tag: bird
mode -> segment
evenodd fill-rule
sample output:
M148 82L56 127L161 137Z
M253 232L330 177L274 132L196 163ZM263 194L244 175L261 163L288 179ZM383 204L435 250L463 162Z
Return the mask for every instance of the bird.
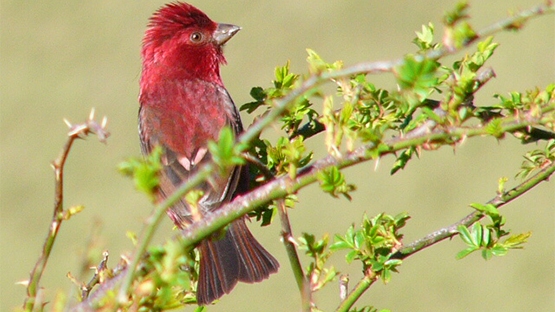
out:
M222 48L241 28L235 25L214 22L204 13L192 5L182 2L175 2L163 6L152 15L146 29L141 50L142 64L139 98L139 134L142 153L148 156L158 145L162 150L162 168L159 174L159 184L155 191L157 201L162 201L173 193L179 185L188 180L204 164L213 160L208 148L208 142L217 139L222 128L230 127L237 136L244 130L239 113L221 78L219 66L227 63ZM223 230L201 241L198 245L200 260L196 297L198 305L207 305L231 291L238 282L253 283L267 279L269 275L278 271L279 263L254 237L246 225L247 216L233 222ZM168 215L178 228L183 229L207 215L216 211L248 188L249 178L248 168L244 165L235 167L223 173L216 173L197 187L203 194L195 209L183 197L168 210Z

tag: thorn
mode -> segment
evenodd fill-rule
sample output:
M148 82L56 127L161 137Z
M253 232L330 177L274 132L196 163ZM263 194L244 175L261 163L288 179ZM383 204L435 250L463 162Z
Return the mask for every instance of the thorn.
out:
M70 128L72 127L72 125L65 117L63 120L66 125Z
M106 127L107 123L108 119L107 121L107 116L104 116L101 123L101 127L104 128Z
M21 280L23 281L19 281L15 283L15 285L19 285L28 286L29 284L29 280Z
M379 166L380 161L380 157L376 158L374 167L374 171L377 171Z
M95 109L94 106L91 110L89 117L89 120L94 120L95 113Z
M346 274L342 274L339 279L340 295L340 299L344 301L348 294L348 290L349 276Z
M99 273L99 269L96 267L91 267L91 270L94 270L95 273L93 274L98 275Z
M467 138L466 134L465 136L464 134L458 144L460 146L461 146L466 142Z
M299 247L298 241L297 243L296 241L292 236L288 236L287 239L287 241L291 243L297 247Z

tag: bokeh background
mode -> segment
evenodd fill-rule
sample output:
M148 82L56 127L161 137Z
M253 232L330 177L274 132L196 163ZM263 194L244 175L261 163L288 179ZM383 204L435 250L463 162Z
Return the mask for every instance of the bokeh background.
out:
M85 205L84 211L63 225L43 280L47 298L52 298L57 290L67 290L74 287L65 276L67 272L79 275L82 256L93 228L101 228L102 244L99 250L110 250L112 267L120 255L133 247L125 231L139 231L151 208L147 199L132 188L132 181L117 174L116 165L126 158L140 154L136 130L138 82L141 67L139 54L142 36L148 18L164 1L14 1L1 1L0 22L0 119L0 236L0 310L9 311L23 303L25 288L14 283L26 279L38 256L51 218L53 198L53 174L49 164L59 153L67 131L62 118L75 122L84 121L93 106L100 116L108 116L111 136L105 146L93 138L76 142L66 166L65 206ZM290 61L294 72L306 73L306 48L313 48L327 61L342 60L347 64L371 60L391 60L416 50L411 43L415 31L431 21L438 25L443 13L453 7L455 1L288 1L191 1L216 21L238 24L244 28L226 47L228 63L222 70L224 82L238 105L249 101L249 89L254 86L270 86L274 67ZM555 185L552 181L542 184L522 198L502 209L509 220L507 226L516 233L533 230L533 235L523 251L511 251L508 256L485 261L477 254L460 261L455 260L455 254L464 247L459 238L441 243L408 259L389 285L377 283L359 302L400 311L555 311ZM491 138L472 139L454 150L446 148L413 160L405 170L392 177L388 173L393 161L391 157L383 158L376 170L372 162L347 170L348 181L359 185L352 202L323 195L315 185L299 192L300 204L290 213L295 233L310 232L318 235L342 233L353 223L359 223L364 212L372 216L380 212L394 214L406 210L413 217L404 231L406 243L455 221L470 212L469 203L486 201L494 196L499 177L509 177L508 187L518 184L513 178L522 160L523 153L534 146L521 146L512 136L499 142ZM495 40L501 43L490 63L497 75L478 96L476 103L482 105L494 104L493 94L544 86L555 81L555 18L551 15L533 21L520 32L499 34ZM260 229L254 222L251 227L262 243L280 260L282 270L267 281L256 285L240 285L210 311L298 311L299 297L284 250L279 240L279 223ZM472 26L479 29L506 16L509 10L523 9L541 1L513 0L509 1L471 1ZM322 310L331 310L337 306L337 283L315 295ZM331 258L341 271L351 274L351 287L361 275L359 265L346 266L340 254ZM390 75L371 77L380 87L394 87L394 81ZM166 221L155 240L158 244L172 235L170 223ZM316 145L323 141L322 137L314 139ZM242 116L248 125L251 118Z

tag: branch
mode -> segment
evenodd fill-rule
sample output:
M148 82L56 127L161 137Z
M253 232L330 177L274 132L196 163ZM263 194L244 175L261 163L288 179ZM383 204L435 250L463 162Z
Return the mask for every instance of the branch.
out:
M428 247L459 234L457 228L461 225L468 227L483 218L485 214L475 211L457 222L447 227L437 230L414 242L400 248L396 253L392 255L390 259L404 259ZM487 204L492 204L497 208L504 206L529 191L543 181L547 181L552 174L555 173L555 162L551 162L550 164L543 168L533 176L512 189L496 196L496 197L487 202ZM378 278L366 274L348 295L346 299L342 301L336 310L338 312L347 312L362 295L373 283Z
M66 120L64 120L69 127L68 138L61 152L52 165L55 175L55 196L52 220L40 256L31 272L27 287L27 297L24 302L23 307L26 311L32 311L35 305L40 281L50 255L60 227L63 221L69 219L74 212L70 211L64 211L63 204L63 176L64 166L73 143L77 139L83 138L92 133L97 135L99 141L104 143L110 134L105 129L107 121L105 116L99 125L94 119L94 109L90 112L89 118L85 123L72 125Z
M458 235L457 226L462 225L468 227L483 218L485 215L477 211L475 211L448 227L442 228L429 234L424 237L413 242L403 247L391 257L398 259L404 259L416 253L417 252L448 238ZM493 204L497 209L511 202L530 190L543 181L548 181L550 176L555 172L555 162L552 162L533 176L512 189L501 194L490 200L485 204Z

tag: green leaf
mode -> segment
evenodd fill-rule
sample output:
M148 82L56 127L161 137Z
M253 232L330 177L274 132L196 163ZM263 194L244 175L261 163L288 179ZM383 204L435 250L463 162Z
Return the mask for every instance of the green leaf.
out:
M486 125L486 129L487 133L497 138L502 138L504 137L503 126L502 128L503 120L500 118L494 118Z
M233 131L230 127L226 126L220 132L219 137L217 142L212 141L208 142L208 147L212 156L214 163L219 166L220 170L224 171L231 167L239 165L243 165L245 161L240 155L243 148L240 146L235 147L235 136Z
M460 259L459 260L465 257L479 249L480 248L472 247L467 247L467 248L461 251L456 255L456 259Z
M473 247L477 247L474 243L472 239L471 234L467 227L463 226L464 225L460 225L457 227L459 234L459 235L465 244L466 244Z
M489 249L483 249L482 252L482 257L486 260L490 260L492 258L493 254L491 250Z
M461 20L464 19L468 18L468 14L467 11L469 7L469 5L466 1L462 1L458 3L457 3L455 8L452 11L446 12L443 18L443 23L449 26L451 26L455 24Z
M408 162L412 157L412 155L416 152L416 148L412 146L402 151L397 158L390 173L391 175L395 174L398 171L405 168L405 167Z
M547 141L545 148L543 150L537 149L529 152L524 155L524 159L525 159L521 165L521 168L519 172L516 176L523 179L531 175L531 173L542 168L547 163L555 162L555 139L550 139L552 140Z
M454 27L452 33L453 34L452 38L454 47L459 48L463 47L467 42L471 40L476 38L477 36L476 32L473 30L469 23L465 22L462 22Z
M437 47L437 45L433 45L432 42L434 38L434 26L431 22L427 24L429 25L422 25L422 31L420 32L416 31L416 38L414 38L412 42L417 45L420 49L420 50L424 51Z
M262 219L261 217L262 223L261 221L261 226L265 226L271 224L274 217L277 213L277 209L264 209L262 213Z
M338 195L344 195L347 199L351 199L349 192L353 191L356 189L354 185L348 184L345 180L344 174L336 167L334 166L321 171L317 175L322 190L328 193L334 197L338 197Z
M76 205L78 206L73 206L69 208L64 210L62 214L62 218L65 220L69 220L70 218L84 210L86 208L82 205Z
M289 72L290 65L288 61L284 66L280 67L276 67L275 72L275 77L274 84L275 88L279 90L283 90L290 89L297 80L299 76L291 73Z
M403 64L395 68L394 71L397 81L402 90L414 92L420 101L424 100L430 93L430 88L435 86L437 82L436 72L439 66L437 61L420 57L418 59L413 56L409 55L405 57Z
M507 254L508 250L508 248L503 246L498 245L496 246L495 246L490 249L492 254L492 255L497 256L503 256Z
M499 216L499 212L496 206L492 204L488 204L484 205L479 203L473 203L469 205L471 206L471 207L487 215L493 217L497 217Z
M486 228L482 227L482 231L481 244L482 247L488 247L492 243L491 230L488 228Z
M245 103L240 107L240 111L244 111L245 110L250 114L254 111L259 107L264 105L267 97L266 93L264 89L260 87L253 87L250 92L251 97L252 97L256 100L253 102Z
M330 250L334 250L347 249L352 247L352 245L348 244L343 238L338 235L335 235L334 242L334 243L329 246Z
M124 175L132 177L136 188L140 191L143 192L153 199L155 190L159 184L158 174L162 169L161 158L163 151L161 147L158 146L153 149L149 155L144 158L132 158L118 165L118 170Z
M332 64L330 63L326 63L314 50L310 49L306 49L308 54L307 61L309 64L309 69L311 74L319 74L325 71L332 70L336 70L342 68L343 65L341 61L337 61Z
M354 260L358 257L358 255L357 251L353 250L349 251L345 257L346 258L346 262L350 264Z
M472 241L472 245L478 247L482 245L482 241L483 231L484 230L482 226L479 222L475 222L472 226L471 229L471 233L470 237Z
M501 177L503 178L499 178L498 183L498 188L497 193L498 195L502 195L505 191L505 185L507 181L508 183L508 178L506 177Z
M521 245L527 242L531 235L531 232L525 232L527 233L522 233L517 235L513 235L508 238L503 242L503 246L507 247L508 248L517 248Z

